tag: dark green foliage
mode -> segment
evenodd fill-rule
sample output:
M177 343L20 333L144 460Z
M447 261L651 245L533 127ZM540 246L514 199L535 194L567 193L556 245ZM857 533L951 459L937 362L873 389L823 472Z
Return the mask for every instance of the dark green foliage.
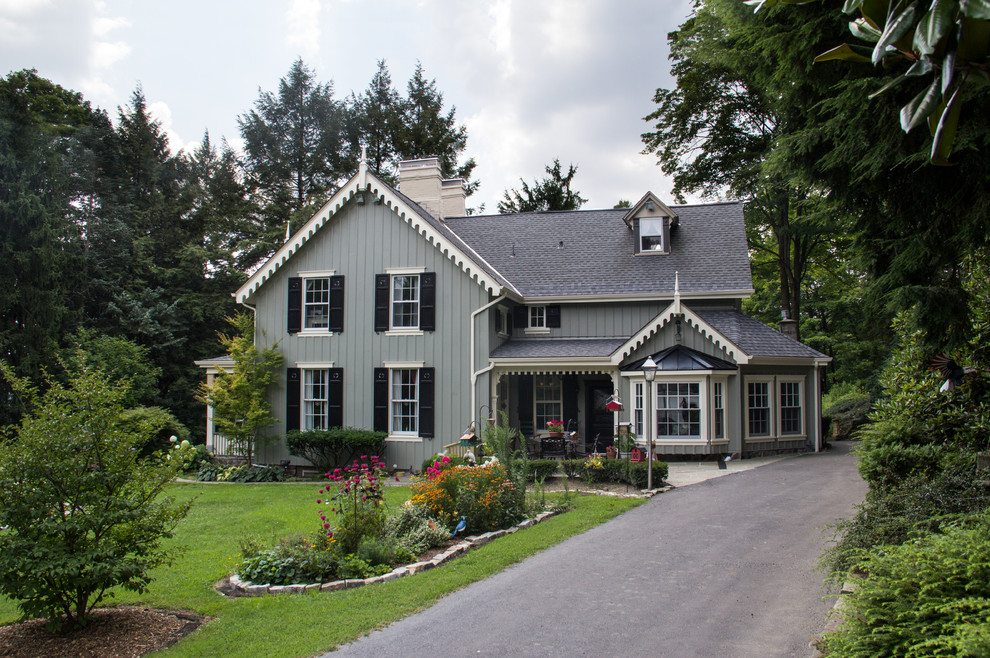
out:
M555 476L560 469L560 461L553 459L530 459L526 465L528 479L532 481L542 481Z
M367 537L362 540L354 556L366 562L373 567L382 565L391 566L412 562L416 557L409 550L399 545L396 540L387 537Z
M187 512L190 504L178 505L162 491L178 472L180 463L140 457L137 448L147 443L152 426L145 425L137 432L122 430L120 420L126 389L110 384L102 373L86 370L70 373L68 386L49 379L47 389L41 396L23 380L12 379L10 366L0 364L12 386L30 401L29 410L8 441L0 443L0 529L0 592L16 601L27 616L44 616L53 627L85 625L91 609L118 587L137 592L147 591L152 569L169 563L177 551L161 547Z
M216 464L203 464L198 473L196 480L206 482L234 482L238 483L261 482L284 482L286 478L284 468L280 467L252 466L245 465L235 466Z
M190 431L183 425L167 410L160 407L136 407L122 411L119 422L122 430L128 433L138 433L149 437L148 442L140 446L139 450L142 456L149 456L156 452L163 452L170 449L170 438L174 436L179 441L190 439ZM148 433L145 427L155 428L152 432Z
M868 415L872 408L872 399L869 394L853 393L839 399L823 410L822 415L823 421L836 429L831 438L835 440L843 440L851 437L857 429L868 421Z
M128 384L128 396L123 402L127 406L152 405L158 396L158 379L162 373L162 369L151 362L149 349L123 337L104 335L92 329L82 328L68 338L68 345L62 352L62 359L68 368L78 367L84 364L87 368L102 370L115 382Z
M351 427L334 427L326 430L293 431L286 434L285 439L290 454L305 458L322 471L329 472L335 468L349 463L359 455L383 455L386 433Z
M499 213L510 213L577 210L587 201L575 190L570 188L578 167L571 164L567 173L563 173L559 159L555 158L552 166L548 165L545 168L548 177L536 182L531 188L524 180L520 179L521 190L505 190L503 200L498 203Z
M634 487L640 489L645 489L648 482L648 474L647 469L649 465L645 462L629 463L629 484ZM666 479L669 473L669 469L668 464L664 462L654 461L652 471L654 487L661 485Z
M856 588L846 599L843 615L845 622L838 630L825 636L825 655L848 657L899 656L986 656L990 651L990 517L983 513L974 516L966 523L945 528L942 534L927 536L873 553L860 565L869 576L856 580Z
M646 489L648 479L647 462L632 462L627 459L601 459L601 469L589 468L586 459L561 460L560 465L566 477L574 478L584 478L594 482L627 483L631 486L638 489ZM655 486L665 480L670 470L665 462L653 461L653 481Z
M391 538L414 555L419 555L428 549L443 545L451 536L452 530L441 521L431 518L427 509L421 506L409 506L403 505L386 520L384 535Z
M243 579L255 584L286 585L300 583L328 582L336 579L341 568L341 558L336 550L327 550L330 546L320 532L311 539L300 537L292 537L281 540L277 546L265 549L257 541L245 541L241 547L241 561L238 567L238 573Z

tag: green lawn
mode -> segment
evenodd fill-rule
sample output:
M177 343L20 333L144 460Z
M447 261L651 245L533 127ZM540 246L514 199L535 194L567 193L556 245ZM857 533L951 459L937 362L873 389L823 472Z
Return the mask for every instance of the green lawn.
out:
M190 610L213 619L162 655L289 656L309 656L323 652L433 604L439 598L610 519L640 504L642 500L587 496L574 497L572 511L486 545L433 570L393 581L339 592L229 599L214 592L213 584L233 571L239 557L239 541L255 536L269 543L290 534L308 535L317 528L316 483L310 484L174 484L170 491L179 499L197 498L188 517L178 527L175 543L186 547L185 554L170 567L157 570L150 591L142 596L124 592L108 602L136 604L155 608ZM20 616L14 603L0 596L0 625L14 621ZM396 505L409 496L408 487L388 488L389 505Z

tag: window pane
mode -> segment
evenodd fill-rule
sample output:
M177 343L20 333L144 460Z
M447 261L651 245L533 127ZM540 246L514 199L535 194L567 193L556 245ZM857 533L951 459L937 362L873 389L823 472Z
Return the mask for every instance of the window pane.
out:
M303 396L304 418L303 429L327 429L328 395L328 369L304 370L304 389Z
M657 438L675 438L679 437L694 438L701 438L700 387L699 383L656 383L656 391L657 407L656 413L657 425Z
M399 328L419 328L419 275L394 275L392 279L392 327Z
M391 371L391 433L414 434L418 433L418 397L417 393L418 369L398 369Z
M546 328L545 313L545 306L534 306L529 308L529 328Z
M723 384L720 382L714 382L713 387L714 426L714 438L724 438L724 411Z
M562 417L562 381L559 377L551 376L534 376L534 422L536 431L546 430L548 421L557 420L567 422Z
M800 382L781 382L780 390L781 434L790 435L796 435L802 432L801 386Z
M305 279L304 318L304 328L326 329L329 325L329 279L325 278Z
M748 382L748 413L749 435L754 436L770 436L770 399L768 382Z
M647 218L645 219L640 219L639 227L641 244L641 251L662 251L664 247L663 244L663 219L655 218L653 219Z

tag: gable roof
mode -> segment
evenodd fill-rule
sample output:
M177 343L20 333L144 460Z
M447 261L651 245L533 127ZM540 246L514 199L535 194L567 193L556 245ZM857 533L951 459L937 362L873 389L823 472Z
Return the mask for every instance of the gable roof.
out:
M634 254L635 236L625 222L628 209L547 212L449 218L446 225L511 282L523 297L540 301L562 298L608 296L613 298L660 299L672 297L675 285L675 274L679 273L681 294L690 297L743 297L753 293L741 202L674 206L680 225L671 231L670 254Z
M440 250L467 274L495 295L510 291L519 295L514 287L463 240L422 208L367 170L366 165L362 162L358 173L337 190L325 204L263 264L252 275L233 295L238 303L246 301L258 288L281 268L292 256L328 222L359 194L370 194L376 203L384 203L436 248Z
M658 367L658 371L720 370L738 370L738 366L730 362L681 345L674 345L654 354L650 355ZM645 356L623 367L622 371L640 371L647 357Z
M809 358L819 360L831 360L831 358L750 317L738 311L718 310L699 310L695 314L753 358Z

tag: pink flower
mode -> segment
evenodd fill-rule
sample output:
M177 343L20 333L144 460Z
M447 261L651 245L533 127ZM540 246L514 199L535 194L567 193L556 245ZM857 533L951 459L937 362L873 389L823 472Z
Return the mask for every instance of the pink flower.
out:
M322 521L326 521L326 517L325 515L321 515L320 518Z
M324 529L329 529L331 527L329 523L324 523L323 525Z
M322 499L317 499L317 504L322 504Z
M451 461L449 456L445 455L444 455L441 461L443 462L441 463L448 463Z
M400 479L397 475L395 478L396 483L397 482L401 481L400 480Z

